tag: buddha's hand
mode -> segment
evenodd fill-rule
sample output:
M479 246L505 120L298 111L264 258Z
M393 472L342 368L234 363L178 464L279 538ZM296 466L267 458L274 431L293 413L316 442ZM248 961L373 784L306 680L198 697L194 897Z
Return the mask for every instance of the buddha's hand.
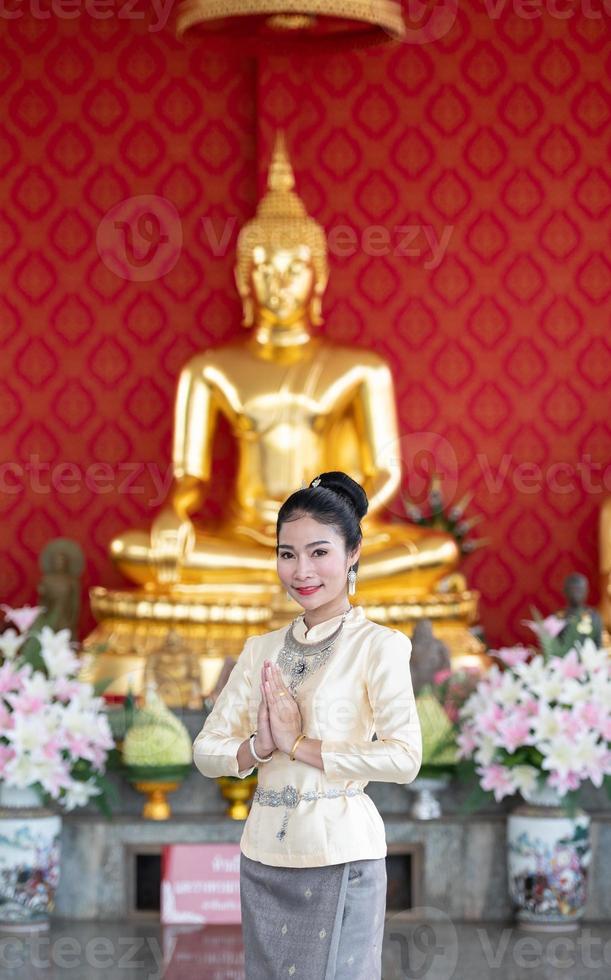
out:
M275 744L279 750L288 754L292 748L296 739L302 732L302 719L299 707L293 696L284 684L280 669L274 664L269 661L264 662L264 688L269 714L271 732Z
M180 567L195 544L195 531L192 523L188 518L183 519L173 510L164 508L155 519L151 528L151 552L158 582L164 584L177 582L180 577Z

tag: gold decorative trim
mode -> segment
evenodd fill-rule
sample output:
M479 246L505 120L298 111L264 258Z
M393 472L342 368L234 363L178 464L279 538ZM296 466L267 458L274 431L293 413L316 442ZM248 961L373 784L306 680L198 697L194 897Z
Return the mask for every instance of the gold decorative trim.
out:
M475 591L467 591L459 594L438 593L428 597L416 596L412 599L406 597L396 603L382 602L364 599L360 602L367 616L379 623L395 623L426 618L434 621L439 620L443 621L454 620L464 623L473 623L476 619L480 593Z
M406 32L400 6L395 0L182 0L178 8L176 24L176 35L180 40L190 28L198 24L240 16L257 16L292 15L331 17L347 20L358 21L378 27L388 32L390 37L402 40Z
M161 621L169 625L176 623L211 624L215 623L234 624L256 624L268 622L271 617L270 603L272 590L253 589L251 595L245 589L238 598L230 599L225 586L225 598L219 590L217 597L213 594L203 596L201 590L190 593L185 591L178 596L158 594L139 590L129 591L113 591L98 586L90 590L91 611L98 622L109 619L130 620L140 622L144 620Z

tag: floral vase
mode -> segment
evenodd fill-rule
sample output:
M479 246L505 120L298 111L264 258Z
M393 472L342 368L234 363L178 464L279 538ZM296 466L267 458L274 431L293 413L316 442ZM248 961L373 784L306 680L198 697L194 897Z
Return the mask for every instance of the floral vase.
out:
M15 789L0 782L0 930L8 930L13 933L48 928L59 878L61 817L42 806L37 793L32 789Z
M507 849L509 889L519 926L547 930L577 928L585 910L587 873L590 861L590 818L581 808L569 814L555 790L544 788L529 794L524 794L526 802L517 807L508 817L507 834Z

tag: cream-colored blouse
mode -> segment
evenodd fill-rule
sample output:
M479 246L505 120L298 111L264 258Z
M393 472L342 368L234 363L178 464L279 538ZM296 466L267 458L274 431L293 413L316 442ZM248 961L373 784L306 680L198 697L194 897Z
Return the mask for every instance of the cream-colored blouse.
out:
M415 779L421 764L421 734L410 674L411 641L402 633L368 620L361 607L353 606L346 618L343 629L328 661L297 688L295 696L303 719L303 732L309 737L322 740L321 752L324 771L275 750L271 762L258 764L258 792L263 792L266 802L253 801L240 841L241 851L251 859L274 866L311 867L386 856L387 850L383 820L371 798L362 791L370 780L406 784ZM259 682L264 659L277 661L288 626L249 639L194 744L194 763L205 776L248 776L255 767L238 772L237 751L243 740L256 730L260 695ZM303 616L296 621L295 636L300 642L313 643L332 633L342 619L339 615L306 631Z

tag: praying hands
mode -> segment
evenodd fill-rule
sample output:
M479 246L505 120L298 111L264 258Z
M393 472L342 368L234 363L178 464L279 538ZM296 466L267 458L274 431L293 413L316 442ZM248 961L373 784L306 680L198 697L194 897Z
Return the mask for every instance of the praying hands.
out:
M284 753L290 753L296 739L302 731L302 720L300 710L292 694L285 686L280 669L267 659L263 665L261 673L261 686L262 699L258 719L258 732L263 743L267 745L270 738L274 746Z

